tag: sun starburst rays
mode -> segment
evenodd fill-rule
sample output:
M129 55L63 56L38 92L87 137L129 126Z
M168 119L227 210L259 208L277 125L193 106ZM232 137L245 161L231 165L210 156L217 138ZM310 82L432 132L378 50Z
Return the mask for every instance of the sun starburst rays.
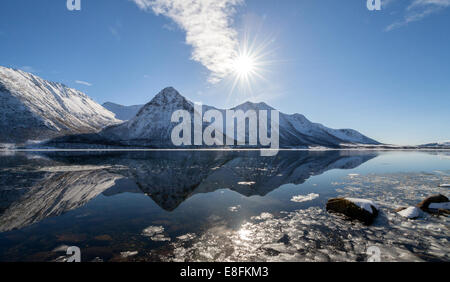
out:
M232 72L230 76L231 85L228 99L229 101L230 96L239 95L240 99L251 100L255 93L254 87L259 85L262 83L268 83L266 76L270 65L274 62L269 60L269 57L271 57L272 53L268 48L272 40L267 40L263 42L259 42L255 36L251 41L247 35L242 40L236 55L236 59L233 61Z

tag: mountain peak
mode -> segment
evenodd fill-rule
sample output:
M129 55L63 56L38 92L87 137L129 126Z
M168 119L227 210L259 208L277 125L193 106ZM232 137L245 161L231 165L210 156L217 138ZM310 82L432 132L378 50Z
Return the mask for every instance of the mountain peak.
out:
M179 93L175 88L171 87L167 87L162 90L151 100L149 104L152 105L157 105L159 106L171 104L177 104L180 102L185 102L186 98Z
M185 97L178 92L175 88L171 87L167 87L162 90L151 100L149 104L156 105L164 105L187 101Z
M165 87L161 92L175 92L179 93L178 92L174 87L171 86L167 86L169 87Z
M179 97L177 96L184 97L173 87L169 86L160 91L156 96L174 97Z
M256 103L248 101L233 108L233 110L241 110L246 111L251 109L254 110L273 110L275 109L263 102Z

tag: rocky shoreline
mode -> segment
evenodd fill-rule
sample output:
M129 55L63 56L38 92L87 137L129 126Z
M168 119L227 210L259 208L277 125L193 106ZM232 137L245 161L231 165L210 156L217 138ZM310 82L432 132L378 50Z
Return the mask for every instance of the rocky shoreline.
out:
M379 208L373 201L365 199L355 198L333 198L328 200L326 206L326 210L332 213L342 214L351 220L358 220L367 225L371 225L379 213ZM419 210L421 210L430 214L441 215L446 215L450 214L450 210L449 208L450 204L449 200L446 196L439 194L428 197L415 206L401 207L394 210L402 216L411 219L417 219L421 214Z

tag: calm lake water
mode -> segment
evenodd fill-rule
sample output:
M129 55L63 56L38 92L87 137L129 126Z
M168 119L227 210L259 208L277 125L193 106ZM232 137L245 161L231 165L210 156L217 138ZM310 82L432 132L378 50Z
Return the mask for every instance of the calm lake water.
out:
M417 220L408 220L395 213L394 209L403 206L415 205L428 196L438 193L449 196L449 190L438 185L450 182L450 152L414 152L330 151L324 152L291 151L279 153L276 157L260 157L258 152L213 152L41 153L1 153L0 162L0 261L64 261L67 246L80 247L82 261L363 261L368 259L367 249L371 246L379 247L382 261L450 261L449 217L424 214ZM380 206L381 212L374 224L368 227L325 212L327 199L338 196L346 196L371 199Z

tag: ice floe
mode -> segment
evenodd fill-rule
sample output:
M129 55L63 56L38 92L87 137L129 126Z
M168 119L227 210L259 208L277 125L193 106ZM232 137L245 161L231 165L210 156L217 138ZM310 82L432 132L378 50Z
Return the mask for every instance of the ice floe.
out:
M121 252L120 254L122 258L126 258L137 255L138 253L138 251L124 251L126 252Z
M150 237L151 240L156 241L168 241L172 240L168 237L165 237L163 233L164 231L164 227L160 226L149 226L142 231L142 235L148 237Z
M292 202L305 202L313 200L319 197L319 194L313 193L311 193L307 195L301 195L293 196L291 199Z
M162 226L149 226L142 231L142 235L150 237L160 233L164 232L164 227Z
M256 182L238 182L238 185L246 185L250 186L256 184Z

